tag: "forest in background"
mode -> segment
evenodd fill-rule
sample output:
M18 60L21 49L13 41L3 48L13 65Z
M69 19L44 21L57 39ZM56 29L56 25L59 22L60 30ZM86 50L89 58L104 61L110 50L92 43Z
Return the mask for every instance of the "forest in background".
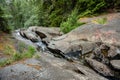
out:
M80 17L89 16L98 15L102 13L106 13L110 11L112 12L120 10L120 0L0 0L0 29L7 32L15 29L22 28L26 28L30 26L37 26L54 27L60 27L63 32L66 33L75 28L85 23L81 23L77 22Z

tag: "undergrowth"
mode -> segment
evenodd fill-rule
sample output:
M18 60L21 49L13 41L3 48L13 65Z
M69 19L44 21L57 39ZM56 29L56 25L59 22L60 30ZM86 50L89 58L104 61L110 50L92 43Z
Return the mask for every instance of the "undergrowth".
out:
M1 61L0 62L0 67L5 67L3 66L9 65L13 63L22 59L30 58L34 56L36 51L34 47L30 46L28 48L26 51L22 51L21 54L19 51L13 52L14 51L11 47L7 46L5 51L5 55L9 55L10 57ZM22 48L23 47L19 48L22 49Z
M66 21L61 23L60 28L62 32L67 33L76 28L86 23L82 23L78 22L78 16L77 18L78 10L75 9L71 14L71 16L70 14Z
M98 19L93 21L93 23L100 24L105 24L107 22L107 18L100 18Z

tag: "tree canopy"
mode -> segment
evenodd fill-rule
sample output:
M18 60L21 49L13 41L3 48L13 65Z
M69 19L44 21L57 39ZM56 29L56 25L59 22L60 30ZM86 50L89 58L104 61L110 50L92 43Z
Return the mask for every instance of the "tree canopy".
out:
M79 23L75 23L71 24L71 21L68 19L72 19L76 21L77 21L78 18L85 16L89 16L98 14L109 11L109 9L114 10L120 10L120 1L118 0L0 0L0 26L4 26L8 23L8 27L1 27L2 30L5 30L5 28L8 28L12 30L19 28L26 28L30 26L39 25L37 26L55 27L63 27L61 28L68 26L65 23L72 25L68 27L70 28L74 26ZM73 19L73 17L75 18L77 19ZM78 24L77 26L79 26ZM75 13L77 14L74 14ZM7 20L7 23L6 22Z

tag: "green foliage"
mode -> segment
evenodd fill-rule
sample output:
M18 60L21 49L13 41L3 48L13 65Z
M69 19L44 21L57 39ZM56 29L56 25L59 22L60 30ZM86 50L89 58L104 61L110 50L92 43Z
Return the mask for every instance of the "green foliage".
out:
M3 17L4 12L3 11L0 6L0 30L1 30L5 32L10 32L10 28L9 30L6 19Z
M6 59L0 62L0 67L5 67L3 66L9 65L13 62L15 62L10 58L8 59Z
M26 27L37 25L51 27L60 27L60 25L64 23L64 25L69 25L67 26L71 25L63 22L69 21L68 20L68 17L71 17L68 15L72 15L71 13L75 10L73 9L78 9L78 14L75 16L80 17L89 16L99 14L105 12L107 12L108 9L120 9L120 0L0 0L0 5L3 11L4 11L4 15L2 14L2 19L0 14L0 25L2 25L6 27L2 27L2 29L8 29L13 30L19 28L24 28L22 27L28 28ZM7 22L8 24L8 26L10 27L5 26ZM0 12L2 12L1 9L0 8ZM74 25L73 27L75 27Z
M78 14L76 16L82 17L84 16L88 16L96 14L103 12L107 6L107 2L106 4L105 0L75 0L77 1L71 0L50 0L44 1L46 0L41 0L37 3L40 3L39 9L41 10L39 13L39 21L40 25L45 26L50 26L55 27L53 26L57 27L55 26L59 27L61 24L61 23L63 24L64 23L64 25L67 24L66 25L70 26L66 23L65 24L64 22L64 21L67 22L65 21L69 19L67 18L71 16L68 15L72 15L71 13L75 10L73 9L78 9Z
M67 33L81 25L85 23L78 23L77 20L78 20L77 15L78 11L76 10L74 10L68 18L66 22L61 23L60 27L62 32Z
M24 53L27 49L28 51L28 46L24 43L22 42L18 42L17 49L18 53Z
M100 18L94 21L97 23L100 24L105 24L107 22L107 18Z
M29 49L22 53L17 52L13 54L11 54L10 58L6 59L2 61L0 61L0 67L1 67L12 64L13 62L18 61L22 59L29 58L33 57L36 51L34 47L30 46L27 48ZM9 53L11 53L10 51Z
M7 55L13 55L15 52L13 48L11 47L13 46L7 45L4 47L4 49L3 53Z
M45 26L59 27L61 22L65 20L68 16L70 12L71 12L74 7L75 6L73 6L75 2L72 0L73 1L69 0L46 0L48 1L44 0L40 0L39 3L40 3L39 10L40 8L39 17L39 21L40 25Z
M79 0L77 4L77 9L78 7L80 12L81 12L79 16L81 17L91 15L98 13L101 13L102 11L106 6L106 4L104 0Z
M25 52L22 56L25 58L31 58L34 54L36 52L35 48L34 48L31 46L29 46L28 51Z
M27 0L8 0L10 1L6 0L3 0L0 4L3 9L5 14L4 13L4 17L6 17L8 21L9 28L13 30L18 28L27 27L35 25L39 24L38 23L38 18L37 11L38 13L37 9L38 11L37 6L35 3L36 0L29 0L31 1Z
M11 60L16 61L17 61L23 58L22 54L20 53L16 53L12 56Z

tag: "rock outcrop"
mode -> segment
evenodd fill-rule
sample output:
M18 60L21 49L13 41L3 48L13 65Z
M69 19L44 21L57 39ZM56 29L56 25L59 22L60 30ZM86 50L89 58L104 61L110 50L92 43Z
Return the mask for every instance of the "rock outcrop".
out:
M42 57L36 61L40 62L38 66L40 66L39 70L34 69L22 63L23 64L18 64L11 66L5 68L0 71L0 76L2 80L6 80L6 79L10 78L14 80L17 76L19 80L24 80L28 77L30 78L27 79L33 79L38 80L42 79L43 80L100 80L115 79L119 80L120 78L119 76L120 72L119 72L115 70L120 70L119 62L120 58L120 26L119 28L120 22L120 14L116 14L119 16L117 18L110 20L104 25L100 24L88 23L81 26L64 35L61 33L59 28L52 28L38 27L34 26L24 30L17 30L15 34L14 32L13 34L16 38L17 39L22 41L26 43L30 42L30 45L36 46L41 51L42 48L42 52L38 52L41 56ZM24 69L22 69L16 68L20 66L24 66L23 67L29 71L25 71L26 72L29 74L25 73L26 77L22 75L24 72ZM11 68L15 68L16 72L15 73L10 72ZM6 73L9 77L4 77ZM32 70L34 72L31 72L28 70ZM13 74L17 74L15 75L13 77ZM20 72L17 72L18 69L18 71L20 70ZM28 76L29 75L31 75L31 77ZM21 77L18 76L21 75ZM58 57L60 58L55 58ZM37 75L39 76L34 76Z
M92 59L88 58L86 58L86 60L92 68L98 72L99 73L105 76L114 76L114 75L111 69L105 65L104 64Z

